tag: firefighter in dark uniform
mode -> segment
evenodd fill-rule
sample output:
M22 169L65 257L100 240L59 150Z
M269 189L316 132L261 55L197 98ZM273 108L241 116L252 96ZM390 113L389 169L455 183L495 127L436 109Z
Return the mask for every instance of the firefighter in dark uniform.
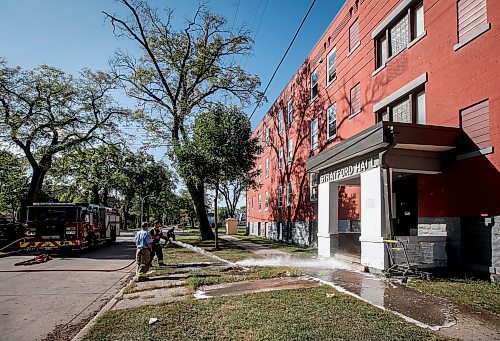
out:
M155 255L156 255L158 259L158 263L160 266L164 266L162 248L160 241L162 239L167 240L167 237L164 236L162 232L161 226L159 221L155 221L154 226L154 228L150 230L151 237L153 240L152 246L151 261L152 262Z

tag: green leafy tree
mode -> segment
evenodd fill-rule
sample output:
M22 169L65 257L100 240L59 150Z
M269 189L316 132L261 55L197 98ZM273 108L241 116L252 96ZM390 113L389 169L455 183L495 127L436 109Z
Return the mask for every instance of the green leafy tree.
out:
M257 138L251 138L251 126L248 117L236 107L227 107L217 103L209 110L199 115L195 121L192 141L186 143L186 147L177 152L179 162L178 168L183 178L196 182L203 182L215 189L215 204L218 200L218 194L221 184L229 183L243 179L254 179L256 174L255 167L256 156L262 151ZM217 205L215 205L215 216L217 216ZM232 214L234 215L234 208Z
M20 157L18 157L8 151L0 150L0 212L9 212L12 216L13 221L16 217L16 213L20 209L21 203L26 194L28 186L27 166Z
M54 157L77 146L94 143L98 141L108 141L116 132L115 120L125 113L112 99L111 92L116 86L114 78L110 74L84 69L77 78L58 69L44 65L28 71L17 68L8 67L5 61L0 60L0 141L19 147L31 167L31 177L27 193L21 205L22 211L35 200L41 197L43 183L48 171L53 165Z
M261 83L257 76L246 73L236 62L240 56L251 53L252 41L247 31L229 29L225 19L207 11L202 7L198 9L192 20L188 20L184 29L173 29L172 22L173 13L171 9L161 13L148 5L146 1L134 0L118 0L129 11L130 17L121 17L104 12L110 21L117 36L125 36L136 42L144 54L137 58L119 51L111 63L115 74L126 88L128 95L138 101L138 112L142 114L148 128L173 147L171 157L180 168L181 176L187 173L181 153L197 155L196 151L191 150L191 133L189 128L193 118L212 104L223 99L237 101L242 105L249 105L263 95L257 90ZM213 233L209 227L205 203L205 184L200 177L190 177L183 179L194 203L203 239L213 239Z

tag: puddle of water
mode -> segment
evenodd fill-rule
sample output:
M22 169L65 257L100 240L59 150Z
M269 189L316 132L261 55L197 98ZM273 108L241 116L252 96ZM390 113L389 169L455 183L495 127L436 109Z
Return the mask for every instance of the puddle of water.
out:
M341 270L330 271L318 270L313 271L308 271L308 275L322 283L333 287L340 291L362 300L380 308L389 310L406 320L422 327L437 331L437 330L455 325L456 321L454 310L454 306L446 300L436 297L422 294L416 291L403 287L394 285L385 281L381 278L372 274Z
M200 299L204 299L213 297L230 296L247 294L252 293L278 290L293 289L313 287L317 286L319 282L306 278L286 277L278 278L254 280L231 283L227 283L209 286L203 288L196 291L193 297Z

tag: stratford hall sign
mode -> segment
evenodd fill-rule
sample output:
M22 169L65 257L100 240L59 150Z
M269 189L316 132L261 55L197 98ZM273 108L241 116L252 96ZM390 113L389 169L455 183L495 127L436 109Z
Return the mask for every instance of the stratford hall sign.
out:
M356 175L373 168L378 167L380 161L376 158L368 158L335 170L326 173L320 176L320 183L330 182L337 181Z

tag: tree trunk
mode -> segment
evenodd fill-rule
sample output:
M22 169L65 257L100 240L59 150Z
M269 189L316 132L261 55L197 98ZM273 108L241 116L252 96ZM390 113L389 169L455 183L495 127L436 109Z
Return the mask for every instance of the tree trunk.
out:
M103 194L102 203L104 206L108 207L109 191L107 187L105 186L103 190Z
M27 207L40 198L41 189L42 189L43 182L46 172L40 166L32 167L33 172L28 190L28 191L25 197L22 201L20 211L20 215L19 219L21 222L25 222L27 218Z
M100 201L99 196L99 189L98 185L94 184L95 185L92 185L91 202L91 204L94 204L99 205Z
M194 182L187 181L186 186L190 194L194 204L197 217L199 223L199 227L202 240L214 240L215 236L212 230L211 230L207 215L205 203L204 190L203 184L198 184L197 186Z
M217 234L218 228L218 188L219 184L218 180L217 180L215 188L214 208L214 213L215 233L215 249L218 250L218 232Z

